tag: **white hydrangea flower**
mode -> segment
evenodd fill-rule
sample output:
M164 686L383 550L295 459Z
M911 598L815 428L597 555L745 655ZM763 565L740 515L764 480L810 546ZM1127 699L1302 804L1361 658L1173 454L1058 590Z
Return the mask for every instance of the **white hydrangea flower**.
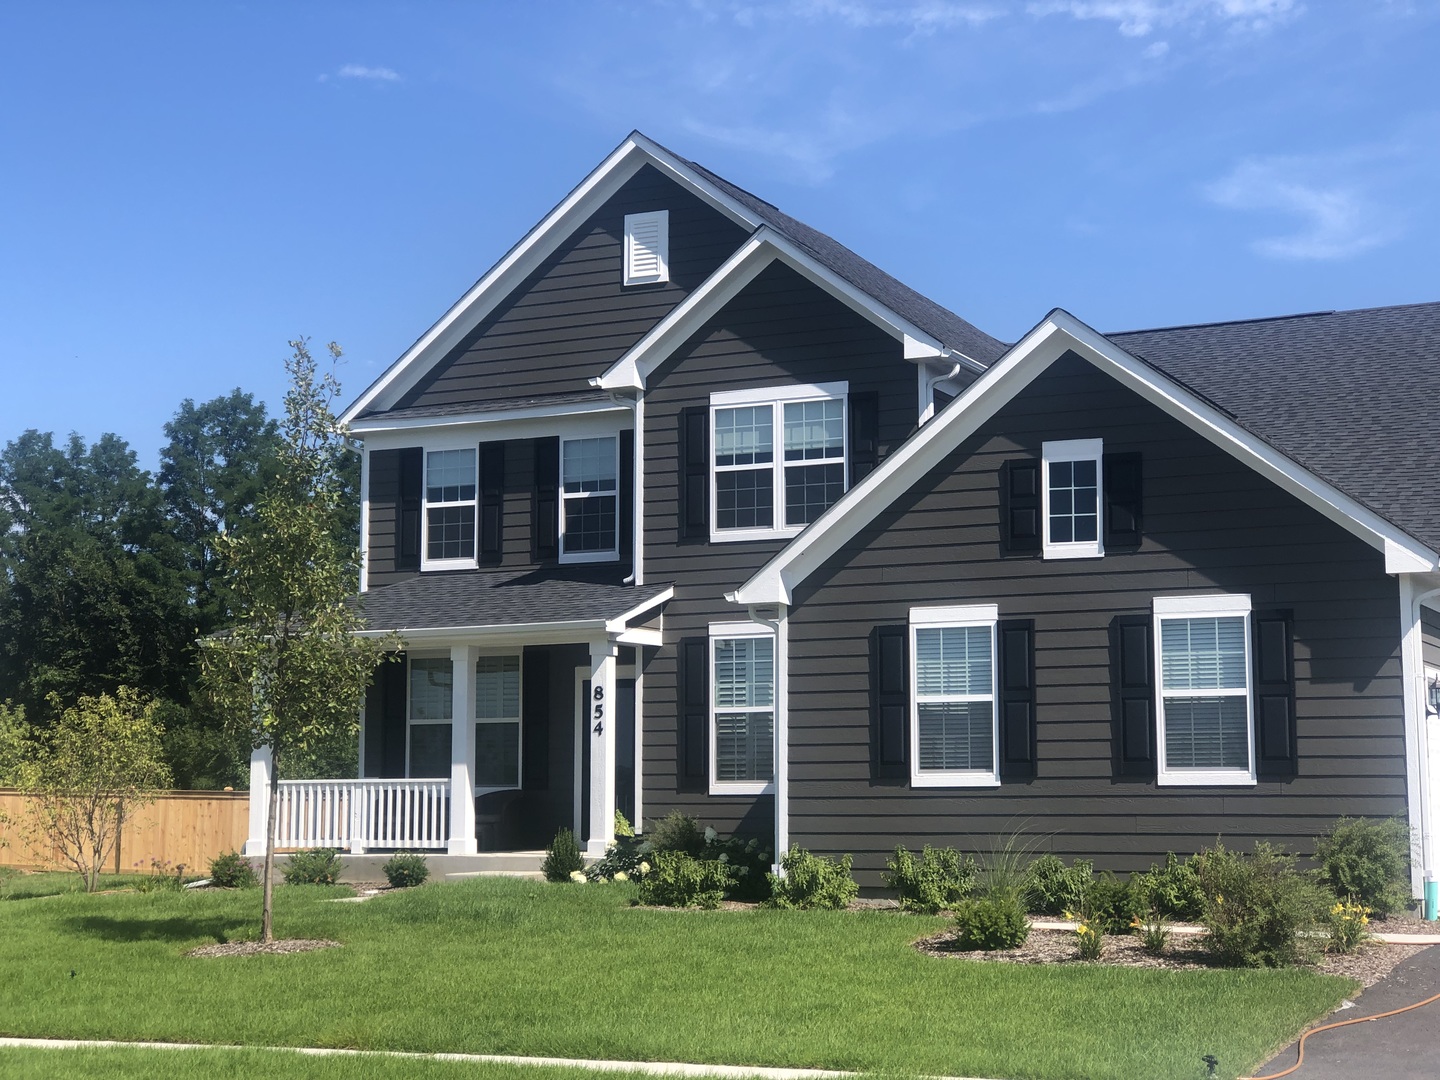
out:
M623 871L617 871L612 880L616 882L624 882L629 881L629 876Z
M643 861L639 865L638 870L640 875L643 876L649 873L651 869L650 863Z
M588 880L583 872L584 871L576 870L571 872L570 877L570 881L577 883L584 883Z
M717 838L718 834L714 828L710 826L707 826L704 831L704 837L707 843L713 843Z

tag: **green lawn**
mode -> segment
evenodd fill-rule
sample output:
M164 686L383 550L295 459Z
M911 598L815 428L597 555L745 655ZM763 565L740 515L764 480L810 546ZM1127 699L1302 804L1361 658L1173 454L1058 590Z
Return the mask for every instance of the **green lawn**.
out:
M678 912L631 909L627 886L557 886L525 881L483 879L398 893L357 904L326 903L338 890L290 887L276 891L279 936L336 938L345 948L298 955L198 960L181 955L194 945L251 936L258 919L258 892L73 895L4 905L0 952L0 1032L11 1035L374 1048L822 1067L1011 1078L1201 1077L1200 1055L1218 1055L1224 1076L1241 1074L1341 1000L1354 984L1304 972L1162 971L1081 966L1025 967L926 957L907 944L945 922L895 913Z
M83 891L83 882L79 875L73 872L46 871L17 873L6 882L0 882L0 901L29 899L37 897ZM134 887L137 883L147 879L149 875L126 873L124 874L100 874L99 890L108 890Z

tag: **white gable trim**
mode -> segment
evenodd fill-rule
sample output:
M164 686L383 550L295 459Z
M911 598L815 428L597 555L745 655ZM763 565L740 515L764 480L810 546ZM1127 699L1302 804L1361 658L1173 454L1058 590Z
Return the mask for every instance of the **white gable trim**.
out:
M365 410L390 407L432 367L453 349L578 227L647 163L693 191L701 199L738 224L751 230L762 223L755 214L696 173L694 169L638 132L634 132L454 304L448 311L346 409L340 420L348 424Z
M960 360L978 372L985 370L984 365L957 353L831 271L771 227L762 225L743 245L598 379L591 383L605 389L643 389L650 373L670 356L676 348L750 284L767 267L777 259L903 343L905 358L916 362L943 356Z
M792 603L793 590L904 491L909 489L1066 351L1072 351L1319 512L1384 553L1388 574L1437 569L1440 555L1238 425L1214 407L1064 311L1057 309L938 415L852 489L727 599L738 604Z

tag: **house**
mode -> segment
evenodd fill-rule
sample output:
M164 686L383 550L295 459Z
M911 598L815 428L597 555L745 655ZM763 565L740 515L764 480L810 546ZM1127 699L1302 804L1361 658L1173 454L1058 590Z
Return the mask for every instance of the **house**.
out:
M1424 393L1440 370L1440 303L1103 335L1058 309L1012 346L990 336L774 206L633 133L347 409L344 418L363 445L363 610L371 633L398 632L406 662L381 666L363 712L359 781L282 782L282 844L434 848L455 855L541 849L559 827L574 827L594 856L612 839L615 811L640 824L679 808L719 828L854 856L861 884L874 887L896 843L980 847L1025 826L1056 850L1127 870L1213 842L1274 838L1302 847L1338 815L1408 815L1415 841L1414 886L1434 894L1440 738L1432 684L1440 675L1440 433Z

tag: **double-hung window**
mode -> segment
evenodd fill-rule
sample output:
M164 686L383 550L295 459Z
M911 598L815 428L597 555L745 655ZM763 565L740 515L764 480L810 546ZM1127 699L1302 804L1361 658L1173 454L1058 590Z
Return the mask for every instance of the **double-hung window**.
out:
M844 494L848 483L847 383L837 383L712 393L711 398L712 491L712 540L740 540L793 535L815 520Z
M1248 784L1256 781L1251 686L1250 598L1246 594L1191 597L1157 597L1154 602L1159 728L1158 751L1158 783L1163 784Z
M453 691L453 670L451 658L447 657L412 657L409 662L407 776L429 778L449 777L451 773Z
M476 525L477 503L476 449L472 448L429 451L426 455L424 569L470 568L476 565Z
M1103 555L1101 526L1103 441L1098 439L1045 442L1042 447L1042 474L1043 555L1046 559L1096 557Z
M772 789L775 758L775 692L776 676L775 635L755 623L717 624L710 628L711 686L711 759L710 792L717 794L760 794Z
M911 778L913 786L991 786L999 784L996 720L996 628L999 611L994 604L959 607L914 608L910 613L912 672Z
M618 558L618 438L611 436L565 439L561 441L560 484L562 504L560 519L560 557L562 562L612 561Z
M521 769L521 657L513 655L481 656L477 659L475 692L476 742L475 784L478 792L520 787Z

